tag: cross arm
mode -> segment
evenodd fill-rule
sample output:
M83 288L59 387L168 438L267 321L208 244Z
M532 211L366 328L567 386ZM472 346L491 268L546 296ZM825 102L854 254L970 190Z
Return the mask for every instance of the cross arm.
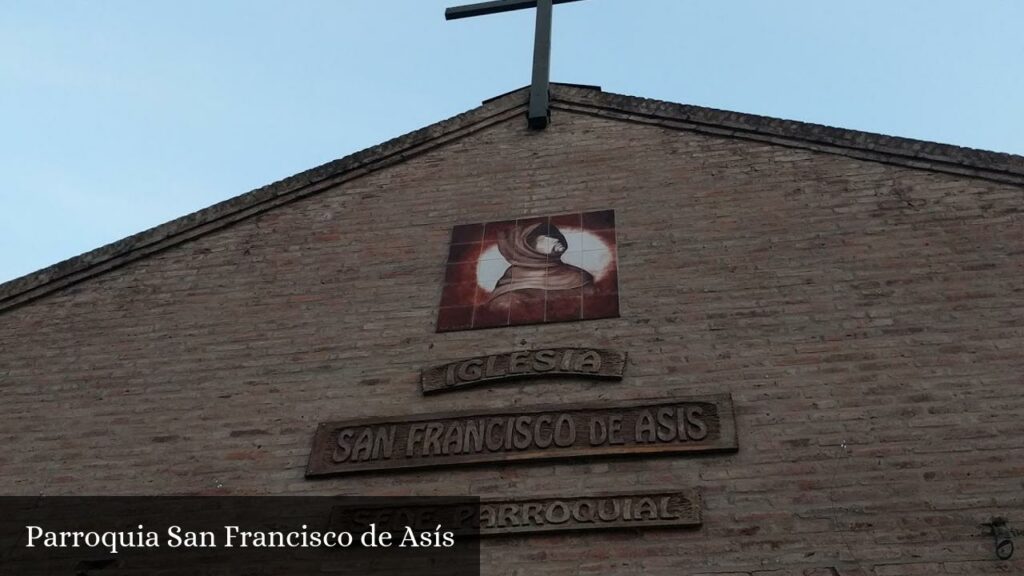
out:
M464 18L498 13L536 7L538 0L494 0L492 1L447 8L445 12L445 16L446 20L451 20ZM553 0L553 4L559 4L578 1L580 0Z

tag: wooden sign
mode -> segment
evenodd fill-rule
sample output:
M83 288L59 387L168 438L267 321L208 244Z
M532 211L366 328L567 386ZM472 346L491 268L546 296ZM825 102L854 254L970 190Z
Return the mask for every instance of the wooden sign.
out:
M519 351L461 360L424 370L421 374L421 390L426 395L460 389L476 385L530 377L555 376L578 376L603 379L621 379L626 361L626 353L609 350L578 348L555 348L527 351Z
M699 493L694 489L672 489L603 493L582 496L482 499L478 504L468 503L464 499L445 504L407 504L366 508L341 508L332 513L332 529L365 530L372 524L379 530L400 531L407 525L416 530L434 530L439 524L442 530L451 530L457 534L478 534L482 536L606 529L638 529L658 527L694 527L702 525Z
M480 505L479 528L481 535L492 535L602 529L634 529L656 527L693 527L701 525L700 499L695 490L681 491L639 492L595 495L588 497L541 498L506 500L483 500Z
M732 403L728 394L700 398L678 398L581 405L560 405L526 408L510 408L480 412L453 412L412 417L378 418L320 424L316 432L306 471L307 478L369 471L424 468L469 464L609 456L734 451L737 445Z

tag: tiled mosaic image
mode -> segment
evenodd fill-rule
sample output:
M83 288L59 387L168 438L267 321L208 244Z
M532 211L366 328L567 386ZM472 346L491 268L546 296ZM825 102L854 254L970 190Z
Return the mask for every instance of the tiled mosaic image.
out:
M464 225L453 228L437 326L438 332L505 326L618 317L617 262L614 211L601 211Z

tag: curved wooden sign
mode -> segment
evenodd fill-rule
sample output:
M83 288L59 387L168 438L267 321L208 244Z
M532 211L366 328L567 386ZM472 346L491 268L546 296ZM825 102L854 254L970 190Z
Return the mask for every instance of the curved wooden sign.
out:
M383 531L401 531L406 526L415 526L416 530L431 530L439 524L457 534L487 536L609 529L636 529L674 527L697 527L701 525L701 499L698 491L692 487L667 489L547 496L486 498L473 503L468 497L440 504L430 502L364 507L339 507L332 511L332 530L365 531L372 525Z
M622 379L627 353L609 350L585 348L550 348L526 351L520 351L466 359L426 369L421 374L421 391L426 395L462 389L483 384L533 377L568 376L578 376L600 379Z

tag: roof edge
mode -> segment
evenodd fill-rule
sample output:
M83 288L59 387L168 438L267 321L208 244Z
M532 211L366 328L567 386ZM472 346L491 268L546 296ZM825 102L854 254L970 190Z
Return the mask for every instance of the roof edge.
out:
M903 164L913 167L993 179L1016 184L1024 184L1024 156L985 150L798 121L683 104L606 92L597 92L569 85L552 86L553 107L559 102L573 106L583 106L593 112L624 120L631 120L736 137L750 137L779 144L795 145L820 150L824 147L864 153L879 161L904 160ZM661 121L679 122L676 126ZM955 169L943 170L943 166Z
M527 90L519 89L468 111L258 188L38 270L0 284L0 312L125 263L285 203L301 198L348 179L361 176L509 118L526 106Z

